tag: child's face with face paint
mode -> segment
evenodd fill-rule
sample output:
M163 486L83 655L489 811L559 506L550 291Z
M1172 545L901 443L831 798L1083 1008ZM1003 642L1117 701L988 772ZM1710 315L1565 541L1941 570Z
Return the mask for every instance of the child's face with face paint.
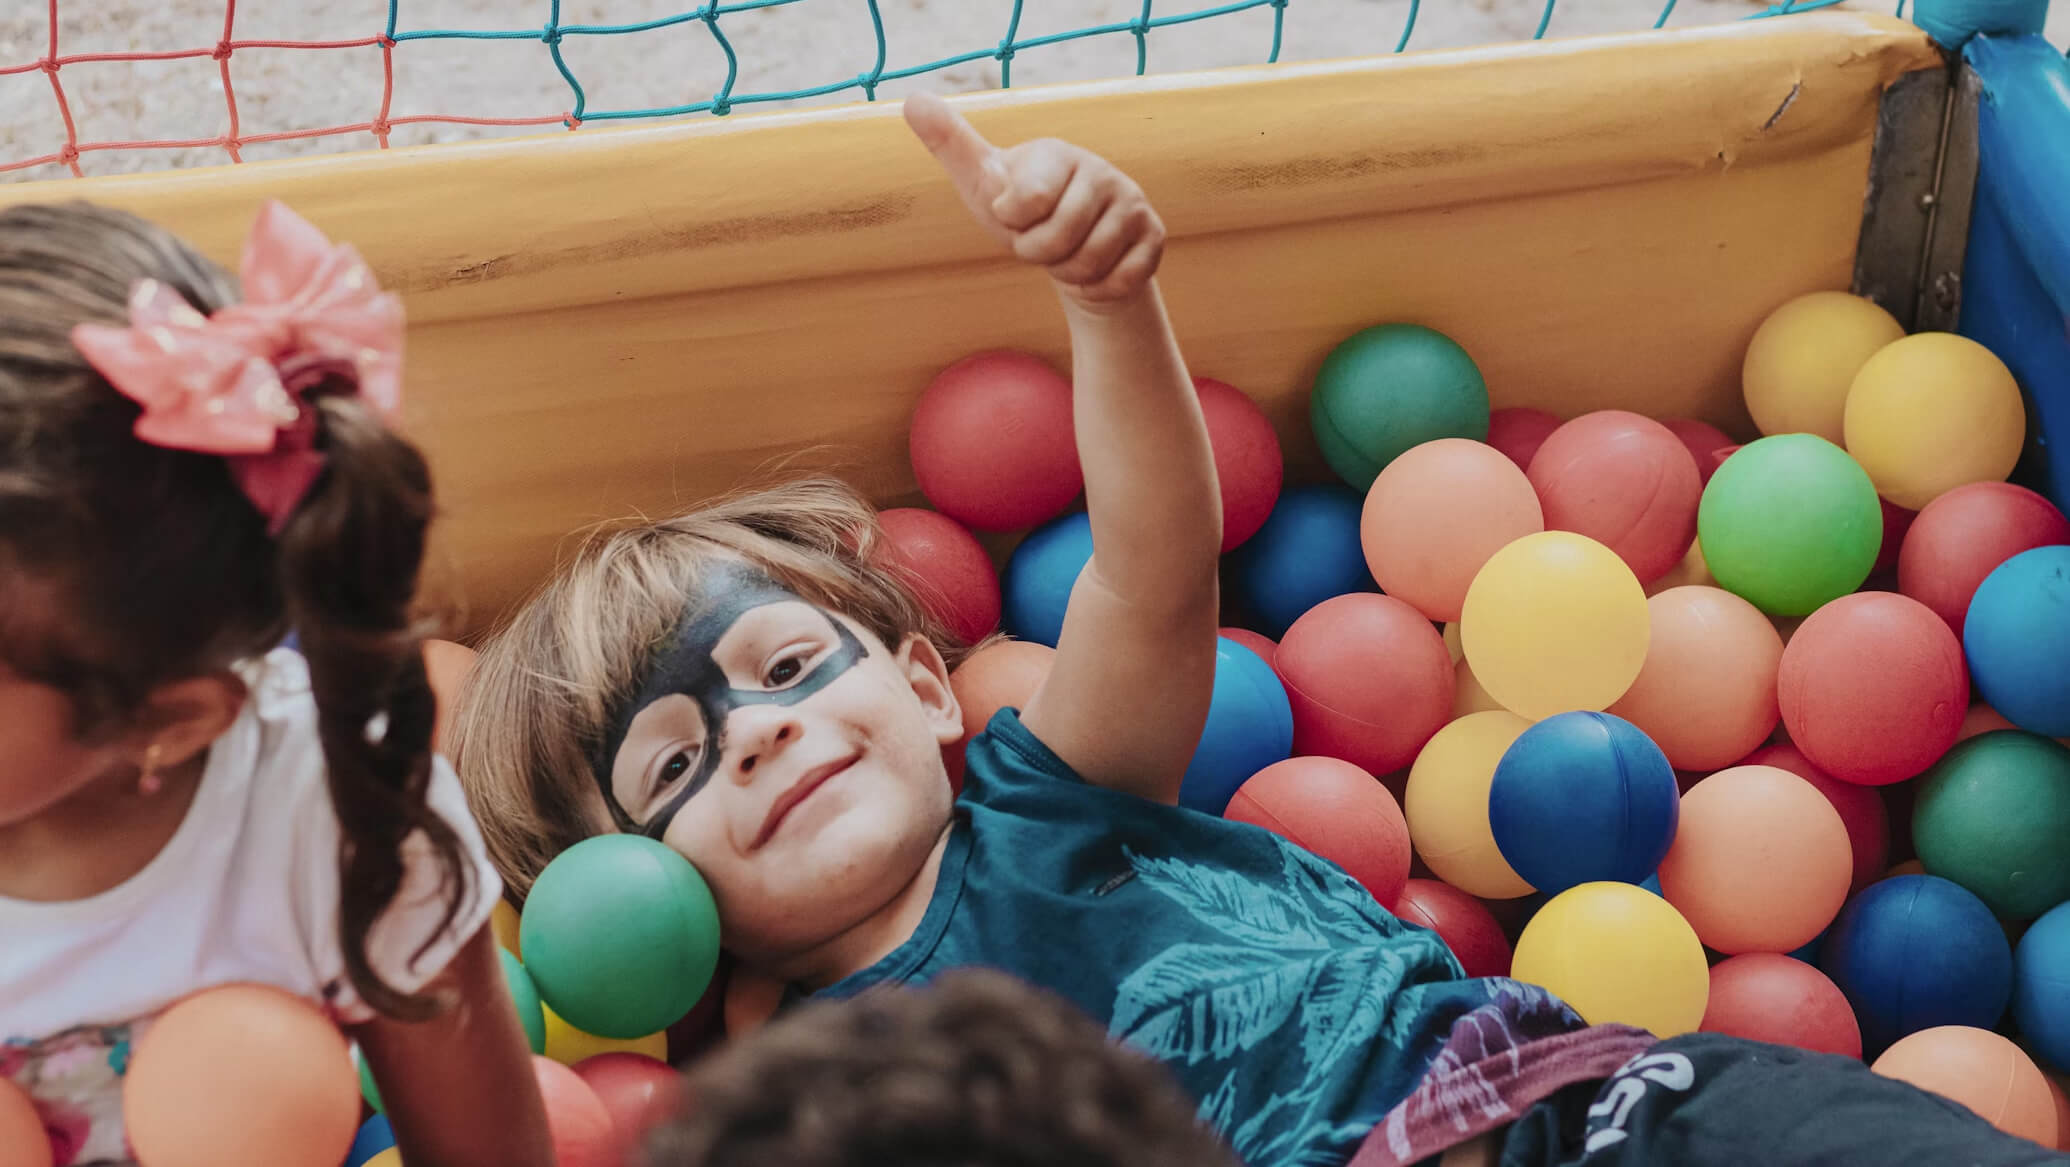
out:
M619 829L660 839L696 864L716 896L729 947L750 961L775 962L829 941L889 905L925 865L948 824L951 802L939 750L961 734L958 712L939 654L919 636L889 648L860 626L804 600L750 566L729 562L708 573L705 586L654 660L646 681L620 711L594 765L604 798Z

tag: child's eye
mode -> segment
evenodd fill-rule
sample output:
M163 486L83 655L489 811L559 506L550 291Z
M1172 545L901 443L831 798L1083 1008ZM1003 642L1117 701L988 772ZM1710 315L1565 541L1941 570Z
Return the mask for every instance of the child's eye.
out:
M787 684L801 676L810 657L810 652L801 650L784 657L770 667L764 678L764 685L771 687L781 686Z
M667 790L683 778L691 771L696 759L695 751L680 750L671 754L665 761L655 781L655 790L657 794Z

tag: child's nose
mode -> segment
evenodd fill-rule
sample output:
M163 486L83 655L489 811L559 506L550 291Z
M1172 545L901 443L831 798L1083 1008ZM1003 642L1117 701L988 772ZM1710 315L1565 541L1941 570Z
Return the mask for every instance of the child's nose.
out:
M736 709L729 718L728 733L732 741L733 779L742 786L751 783L758 769L791 745L802 735L802 727L791 708L775 705L758 705Z

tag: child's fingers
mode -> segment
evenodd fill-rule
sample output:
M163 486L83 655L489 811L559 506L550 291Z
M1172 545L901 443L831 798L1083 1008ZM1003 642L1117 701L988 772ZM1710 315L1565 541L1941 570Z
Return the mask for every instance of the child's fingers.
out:
M1105 279L1144 234L1150 217L1148 207L1138 202L1111 205L1073 255L1050 267L1049 274L1060 283L1080 287L1094 285Z
M903 105L904 116L911 130L944 169L975 210L997 196L1005 178L998 150L961 115L938 96L922 93L907 98Z
M991 204L991 210L1003 226L1014 231L1027 230L1049 218L1079 169L1081 153L1059 142L1045 140L1032 142L1008 152L1004 157L1006 184Z
M1095 302L1121 300L1138 292L1154 278L1161 263L1164 237L1160 229L1143 236L1099 282L1079 289L1077 294L1084 300Z
M1014 238L1014 251L1022 260L1047 267L1064 262L1078 252L1100 221L1111 199L1111 191L1081 170L1069 184L1048 217Z

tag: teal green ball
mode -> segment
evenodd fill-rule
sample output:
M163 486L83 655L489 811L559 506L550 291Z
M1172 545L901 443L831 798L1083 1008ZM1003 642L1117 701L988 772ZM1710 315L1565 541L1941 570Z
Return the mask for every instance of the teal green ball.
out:
M358 1066L361 1093L367 1103L376 1114L385 1113L385 1106L363 1052L354 1047L354 1056Z
M1704 559L1718 584L1774 616L1801 617L1861 586L1874 566L1882 541L1882 513L1877 493L1866 471L1840 447L1815 435L1797 433L1766 437L1742 447L1719 467L1703 491L1698 513L1698 540Z
M628 1040L656 1033L682 1018L700 1000L716 969L719 952L719 915L708 885L687 860L658 841L634 835L612 834L590 838L564 851L542 871L528 897L519 923L523 963L544 1004L574 1027L600 1037Z
M543 1054L545 1046L545 1024L540 996L528 971L516 957L499 946L497 950L509 992L532 1053Z
M1346 483L1363 492L1389 463L1415 445L1442 438L1487 439L1491 406L1483 375L1464 348L1440 332L1416 325L1388 324L1365 329L1342 342L1328 355L1315 379L1310 400L1311 421L1323 458Z
M1930 874L1946 878L1977 895L1998 917L2015 922L2035 918L2070 898L2070 751L2051 739L2017 730L2000 730L1960 742L1920 778L1913 815L1913 837L1919 857Z

